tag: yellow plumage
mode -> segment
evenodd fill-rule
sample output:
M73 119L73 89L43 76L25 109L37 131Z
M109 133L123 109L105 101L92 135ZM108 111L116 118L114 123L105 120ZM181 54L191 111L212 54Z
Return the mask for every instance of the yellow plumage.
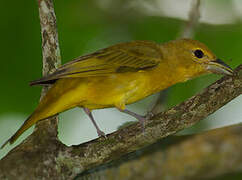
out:
M203 44L195 40L183 39L169 42L162 45L147 41L137 41L115 45L88 55L80 57L62 66L55 72L48 76L32 82L31 85L40 84L54 84L43 98L34 112L24 123L21 127L7 142L13 143L23 132L37 122L64 111L77 106L91 110L112 107L116 107L121 110L125 110L125 105L135 102L179 82L183 82L187 80L208 72L217 68L223 69L228 74L233 71L227 65L219 63L215 63L217 59L213 53ZM202 51L203 57L197 57L200 56L198 51ZM213 66L209 63L213 61Z

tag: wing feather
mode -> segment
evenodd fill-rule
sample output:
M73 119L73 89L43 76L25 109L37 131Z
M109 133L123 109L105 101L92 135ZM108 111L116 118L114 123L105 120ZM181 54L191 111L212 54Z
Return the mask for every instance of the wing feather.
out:
M153 42L147 41L132 41L134 42L123 43L112 46L98 51L88 55L82 56L76 59L65 64L59 68L53 73L36 81L33 81L29 84L33 85L40 84L47 84L52 83L61 78L73 78L80 77L78 78L93 76L104 76L112 73L116 73L133 72L141 70L147 70L155 67L159 64L162 59L162 54L159 45Z

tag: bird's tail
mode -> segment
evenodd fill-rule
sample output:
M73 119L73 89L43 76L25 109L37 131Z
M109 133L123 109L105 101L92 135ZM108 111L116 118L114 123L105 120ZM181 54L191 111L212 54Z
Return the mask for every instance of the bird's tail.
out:
M42 99L40 103L36 109L25 121L15 134L4 143L0 148L1 150L7 143L13 144L18 138L20 136L28 129L39 121L47 118L56 114L58 114L58 110L56 111L50 111L49 109L53 108L53 105L54 103L49 102L48 94L47 92L47 96L46 96Z
M0 147L0 149L4 147L7 143L11 144L15 142L18 137L25 131L37 122L39 121L55 115L59 113L74 107L80 104L80 103L85 96L85 92L86 87L84 83L82 87L77 85L82 83L82 79L78 79L66 80L60 80L56 82L42 99L39 104L35 111L28 118L16 133ZM77 89L76 90L76 85L79 88ZM74 93L77 92L78 90L78 93Z
M32 115L30 115L24 123L15 134L4 143L0 148L1 149L5 147L8 143L12 144L17 140L19 136L23 134L23 132L24 132L28 129L38 121L39 120L34 117L36 117L34 112Z

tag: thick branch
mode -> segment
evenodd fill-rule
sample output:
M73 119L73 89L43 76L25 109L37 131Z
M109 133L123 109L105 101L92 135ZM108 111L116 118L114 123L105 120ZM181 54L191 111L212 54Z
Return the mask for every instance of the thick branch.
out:
M172 108L165 112L161 113L146 122L146 131L144 135L139 124L135 124L109 135L107 139L101 138L77 146L67 147L61 144L56 140L49 137L52 141L43 145L40 141L41 146L37 146L36 143L24 143L13 150L5 157L0 161L0 179L9 178L9 179L18 177L34 179L38 177L49 177L54 176L58 179L68 179L72 178L86 170L105 163L116 160L127 153L135 151L143 147L151 144L186 127L190 126L206 117L242 93L242 64L237 69L234 76L227 76L222 78L205 89L200 93L184 102Z
M143 149L134 154L135 158L129 156L130 161L126 160L108 164L107 168L103 167L89 173L85 173L81 175L76 179L95 179L95 177L99 177L99 179L114 179L118 180L125 179L129 180L152 179L163 179L182 180L197 179L214 178L219 176L223 176L227 174L237 173L242 171L242 145L241 141L242 137L242 125L235 125L218 129L205 132L200 134L187 136L171 136L160 141L151 146ZM116 178L109 178L114 177Z

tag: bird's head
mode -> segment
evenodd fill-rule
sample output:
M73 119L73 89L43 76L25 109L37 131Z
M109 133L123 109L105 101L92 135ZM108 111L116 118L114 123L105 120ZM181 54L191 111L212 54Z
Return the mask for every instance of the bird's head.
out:
M231 75L232 75L233 71L229 66L220 59L217 58L212 51L209 50L206 45L198 41L189 39L179 39L181 40L177 40L171 41L165 44L164 55L166 56L170 56L169 61L173 59L175 65L179 66L184 69L187 69L191 76L193 75L194 72L194 76L196 75L208 73L210 72L218 74Z

